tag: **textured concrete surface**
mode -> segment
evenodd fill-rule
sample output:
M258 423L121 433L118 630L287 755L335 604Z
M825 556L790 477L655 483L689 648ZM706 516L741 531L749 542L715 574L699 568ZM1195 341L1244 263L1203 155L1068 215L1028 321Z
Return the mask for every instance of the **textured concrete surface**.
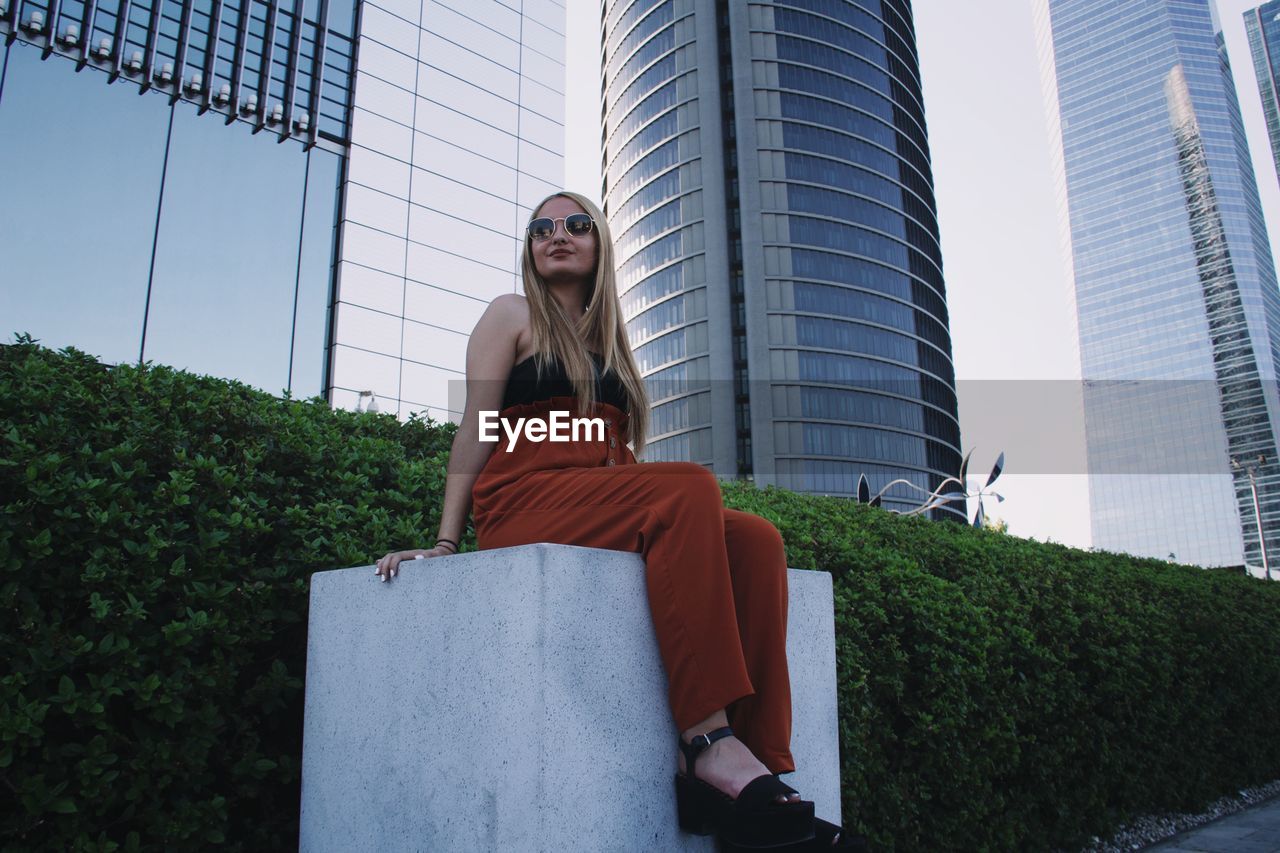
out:
M1180 834L1174 838L1144 849L1161 853L1280 853L1280 799L1272 799L1237 813L1220 818L1207 825Z
M407 564L394 582L380 584L369 567L315 573L311 582L300 848L305 851L588 850L711 851L712 841L678 831L674 804L675 730L666 701L666 683L650 621L639 555L555 545L532 545ZM826 573L791 570L788 651L793 687L793 751L799 771L785 779L815 803L818 815L838 822L840 814L832 589Z

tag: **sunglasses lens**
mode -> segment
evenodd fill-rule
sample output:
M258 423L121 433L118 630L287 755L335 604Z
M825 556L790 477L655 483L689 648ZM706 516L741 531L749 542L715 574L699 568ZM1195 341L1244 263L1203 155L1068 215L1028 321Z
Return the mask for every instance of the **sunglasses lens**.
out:
M565 223L565 228L568 233L573 236L583 236L589 233L592 227L592 220L588 214L583 213L579 214L573 214L566 218Z
M549 218L539 218L534 220L529 224L528 231L531 238L537 241L549 239L553 235L555 228L555 224L553 220Z

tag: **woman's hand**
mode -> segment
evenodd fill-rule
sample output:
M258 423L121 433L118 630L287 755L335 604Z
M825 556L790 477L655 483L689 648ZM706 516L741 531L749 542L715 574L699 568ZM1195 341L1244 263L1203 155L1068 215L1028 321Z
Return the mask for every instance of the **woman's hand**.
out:
M429 550L417 549L392 552L379 559L375 565L375 574L379 576L381 581L385 582L393 578L398 574L400 563L406 560L424 559L451 555L457 552L446 546L438 545Z

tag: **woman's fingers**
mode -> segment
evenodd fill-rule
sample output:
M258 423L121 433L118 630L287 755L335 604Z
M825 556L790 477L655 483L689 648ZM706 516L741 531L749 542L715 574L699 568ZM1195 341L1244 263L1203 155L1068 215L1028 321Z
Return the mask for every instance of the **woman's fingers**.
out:
M428 550L412 550L389 553L376 561L375 566L375 573L383 583L398 576L400 565L403 561L411 559L421 559L452 555L454 552L447 548L438 546Z
M375 567L375 574L379 576L381 581L385 582L394 577L398 570L398 565L401 559L401 552L395 552L387 554L376 562Z

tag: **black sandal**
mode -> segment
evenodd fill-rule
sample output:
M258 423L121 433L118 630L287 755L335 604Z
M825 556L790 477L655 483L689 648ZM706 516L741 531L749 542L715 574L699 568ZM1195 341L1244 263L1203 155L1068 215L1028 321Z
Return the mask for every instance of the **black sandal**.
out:
M696 758L714 742L734 734L728 726L696 736L690 744L677 740L686 762L686 772L675 776L679 823L682 830L699 835L717 834L724 843L747 849L780 847L807 841L814 837L813 803L805 800L777 802L777 797L797 794L775 775L768 774L758 777L746 785L735 799L695 776Z
M820 853L820 851L832 851L840 853L867 853L868 849L866 836L849 833L842 827L821 819L814 818L814 833L811 839L794 844L775 848L774 853ZM720 853L735 853L752 849L721 840Z

